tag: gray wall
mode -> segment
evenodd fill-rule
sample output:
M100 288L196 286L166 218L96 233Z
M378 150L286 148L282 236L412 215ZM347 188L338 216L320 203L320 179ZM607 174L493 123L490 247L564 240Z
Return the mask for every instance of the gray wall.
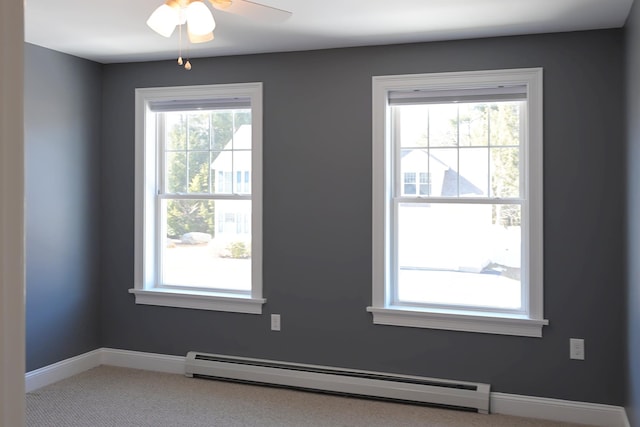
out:
M640 215L640 85L640 6L636 0L625 27L626 55L627 146L627 225L628 229L627 256L628 291L627 300L627 344L626 363L628 371L627 379L627 410L632 426L640 426L640 261L640 224L637 219Z
M193 59L193 71L186 72L170 61L104 66L101 162L101 192L104 214L101 218L101 262L102 346L185 356L189 350L492 383L494 391L621 405L624 400L624 277L623 266L624 170L623 31L604 31L203 59ZM544 66L545 102L545 315L551 322L540 339L373 325L371 315L364 310L371 301L371 77L376 75L507 68ZM127 290L134 285L134 88L143 87L263 81L264 82L264 294L268 301L262 316L135 305ZM569 361L569 337L586 339L586 361ZM282 314L282 332L269 331L270 313Z
M26 332L27 372L94 349L99 347L99 311L97 274L99 225L99 166L98 152L100 133L101 89L101 65L28 44L25 47L25 144L26 194Z

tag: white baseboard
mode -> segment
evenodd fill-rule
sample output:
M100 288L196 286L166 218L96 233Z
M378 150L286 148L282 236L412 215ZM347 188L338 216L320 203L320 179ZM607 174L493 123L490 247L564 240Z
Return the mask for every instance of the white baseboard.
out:
M568 422L607 427L630 427L624 407L545 398L492 392L490 405L491 413L549 420L551 421ZM105 348L101 348L28 373L25 375L26 391L29 392L101 365L105 365L177 374L185 374L185 357Z
M517 395L494 392L491 395L491 413L549 420L561 422L567 422L606 427L630 427L625 408L618 406L606 405L556 399Z
M70 358L42 368L26 373L25 378L25 386L26 392L31 392L37 389L73 376L98 366L101 364L102 349L98 349L75 357Z
M179 356L174 356L151 353L139 352L104 348L100 350L102 353L101 364L105 365L152 371L177 374L185 374L185 357Z
M96 350L58 362L54 364L26 373L25 378L25 386L26 392L31 392L37 389L54 383L78 374L101 365L113 366L167 373L184 374L185 370L185 357L164 355L159 354L120 350L107 348L101 348Z

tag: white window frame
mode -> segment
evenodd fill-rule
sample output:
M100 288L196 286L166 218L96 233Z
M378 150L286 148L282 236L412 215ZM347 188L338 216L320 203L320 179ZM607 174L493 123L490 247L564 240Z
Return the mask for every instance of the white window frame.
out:
M262 308L266 301L262 296L262 98L262 82L251 83L151 88L138 88L135 93L136 130L135 187L135 286L128 291L135 295L136 304L152 305L255 314L262 314ZM249 98L251 103L252 127L252 143L251 204L252 253L251 260L252 272L250 293L239 293L219 292L186 288L158 288L156 281L158 257L156 248L159 243L156 231L158 213L155 206L155 200L159 190L158 158L158 149L155 136L155 120L147 120L151 103L176 100L194 102L216 99L227 99L236 97Z
M549 324L543 315L543 68L517 69L387 76L374 76L372 80L373 110L373 198L372 305L366 308L373 316L373 323L378 324L534 337L542 337L542 327ZM391 136L391 117L389 105L389 94L394 91L429 90L457 91L472 89L490 89L502 86L526 85L527 97L526 120L521 158L522 172L524 178L523 199L522 263L523 269L522 286L524 304L523 313L507 313L456 307L442 308L430 308L392 304L393 239L392 206L394 169Z

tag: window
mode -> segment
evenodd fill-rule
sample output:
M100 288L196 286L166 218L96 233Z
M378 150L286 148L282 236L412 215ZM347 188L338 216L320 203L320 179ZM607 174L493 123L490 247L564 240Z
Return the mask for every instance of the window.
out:
M404 179L404 194L407 195L415 195L416 193L416 173L414 172L405 172L403 173Z
M261 215L262 87L260 83L136 89L136 215L135 288L129 291L136 296L136 303L213 310L260 314L265 301L262 297Z
M430 195L431 189L431 178L429 172L403 172L403 195L416 195L416 190L420 196ZM416 175L420 176L419 177L419 187L417 191L416 185Z
M425 172L420 172L419 177L420 177L420 181L419 194L423 196L425 195L429 195L431 192L431 177L429 173Z
M542 336L542 326L549 323L543 318L542 291L542 69L525 69L377 77L373 77L373 226L373 304L368 309L373 315L374 323L382 324L527 336Z

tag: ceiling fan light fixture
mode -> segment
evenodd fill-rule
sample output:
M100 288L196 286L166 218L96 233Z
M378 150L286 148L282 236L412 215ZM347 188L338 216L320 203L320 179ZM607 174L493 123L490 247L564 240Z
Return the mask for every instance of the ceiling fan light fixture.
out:
M197 0L190 3L186 8L185 12L189 33L199 36L207 35L213 31L215 27L215 22L210 10L202 1Z
M149 27L159 34L165 37L170 37L178 23L179 16L178 14L178 10L170 6L167 2L159 7L154 11L146 22Z
M214 39L213 29L217 26L209 7L205 4L205 0L165 0L165 3L156 9L147 20L147 25L153 30L164 37L169 38L179 26L178 64L187 70L191 70L191 64L188 58L188 48L186 62L182 59L183 25L186 24L186 32L190 43L204 43ZM259 16L263 18L266 16L277 17L279 22L291 16L291 12L264 5L252 0L208 0L211 5L215 9L225 10L230 13Z
M213 40L214 36L213 32L210 32L206 34L202 35L198 35L194 34L189 31L188 32L189 41L194 44L207 42Z

